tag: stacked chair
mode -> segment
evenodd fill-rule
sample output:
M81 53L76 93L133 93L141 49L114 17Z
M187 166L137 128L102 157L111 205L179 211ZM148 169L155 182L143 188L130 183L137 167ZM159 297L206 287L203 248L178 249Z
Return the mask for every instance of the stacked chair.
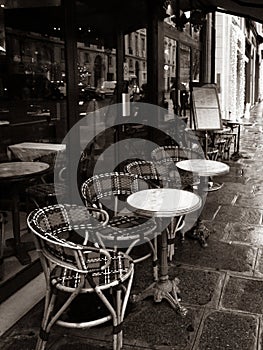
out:
M55 192L54 179L54 170L56 158L57 153L52 153L39 157L35 161L45 162L50 166L48 174L41 178L41 182L35 183L27 187L26 192L27 196L28 206L33 203L34 207L37 208L57 203L57 197L61 199L65 193L66 189L63 177L63 173L65 169L65 166L61 164L61 169L59 175L58 183L56 185L56 190Z
M89 240L90 234L94 235L96 231L100 231L107 223L108 215L101 209L81 207L74 205L61 205L57 204L32 211L27 218L28 226L32 232L35 240L36 248L39 254L46 281L46 293L43 318L37 343L36 350L45 350L51 328L55 324L69 328L88 328L105 323L111 320L113 325L113 349L118 350L122 348L122 325L133 279L134 267L132 259L126 254L117 250L98 248ZM86 321L78 322L70 319L66 312L78 295L95 293L106 314L96 315L95 319L90 319L89 309L82 308L82 315L86 316ZM99 214L101 219L100 223L95 217ZM61 291L67 297L59 300L62 295Z

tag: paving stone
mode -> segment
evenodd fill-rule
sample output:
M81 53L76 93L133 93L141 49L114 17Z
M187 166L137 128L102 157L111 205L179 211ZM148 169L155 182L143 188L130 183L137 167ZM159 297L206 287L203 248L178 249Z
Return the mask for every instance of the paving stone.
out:
M262 213L263 211L258 209L253 209L241 207L234 207L223 205L219 210L217 214L215 219L218 221L231 222L241 222L245 224L252 224L256 225L261 224L262 218Z
M57 343L53 345L53 347L49 349L52 350L71 350L75 349L80 350L107 350L112 347L112 342L104 342L106 343L99 342L95 340L87 339L86 339L82 337L70 336L68 337L62 337L62 339L58 339Z
M254 265L257 250L252 247L241 245L231 244L223 242L211 240L208 240L208 247L202 248L198 242L187 240L181 247L177 249L174 259L175 263L181 263L220 270L226 270L242 272L246 274L252 274L252 269Z
M222 176L218 179L214 179L215 182L224 183L228 182L235 183L245 184L249 181L250 177L249 176L241 175L234 175L229 174Z
M258 252L258 253L255 269L255 275L258 276L263 277L263 249L259 249Z
M234 192L224 191L222 187L222 190L215 191L213 192L209 192L206 199L206 204L218 203L219 204L231 205L235 200L237 196L238 195Z
M26 336L24 337L16 338L11 340L7 343L5 344L1 344L1 349L4 350L33 350L35 349L36 341L36 337L26 337Z
M227 225L227 223L225 222L213 220L211 221L203 221L203 222L210 233L209 240L213 239L214 240L224 240L224 239L226 235L225 229Z
M226 226L225 231L227 235L227 241L234 242L240 242L250 244L257 246L263 246L263 226L247 225L240 223L231 223Z
M135 264L135 269L134 278L132 286L132 293L136 294L136 293L140 292L149 286L153 281L153 275L152 260L148 259L140 263Z
M257 183L256 181L253 187L253 193L256 194L263 194L263 191L262 178L260 179L259 179Z
M257 319L251 316L216 311L211 313L206 317L198 345L194 350L227 350L225 349L234 350L254 350L256 345L257 325Z
M219 209L219 204L214 202L208 202L210 203L205 203L205 204L201 213L200 218L203 220L213 220L216 214Z
M241 278L233 276L230 276L227 282L226 286L224 290L223 295L221 302L222 306L227 309L233 309L255 313L259 314L263 313L263 280L256 280Z
M196 269L192 269L181 267L174 268L170 267L169 272L170 278L178 277L180 281L179 286L181 296L184 303L196 305L205 305L211 307L216 307L217 303L218 303L221 290L222 279L224 278L224 274L216 272Z
M257 208L262 208L263 210L263 194L252 194L246 195L242 194L240 195L239 195L235 203L236 206L246 207Z
M141 302L137 312L131 313L126 317L124 324L124 330L125 338L129 344L130 341L136 340L134 349L138 347L135 345L144 346L153 349L161 349L190 350L198 328L202 315L202 311L194 308L188 308L188 312L186 316L182 317L176 313L166 301L162 301L161 303L155 303L151 300L146 300Z
M254 188L252 185L248 184L244 184L232 182L225 182L223 187L219 191L223 192L246 193L252 193Z

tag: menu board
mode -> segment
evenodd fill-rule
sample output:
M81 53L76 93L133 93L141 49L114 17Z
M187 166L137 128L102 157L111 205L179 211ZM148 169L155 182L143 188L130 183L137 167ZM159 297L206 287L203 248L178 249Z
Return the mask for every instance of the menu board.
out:
M216 86L213 84L206 84L201 86L193 86L192 91L193 110L195 125L196 130L213 130L222 129L221 111L220 110L219 101Z

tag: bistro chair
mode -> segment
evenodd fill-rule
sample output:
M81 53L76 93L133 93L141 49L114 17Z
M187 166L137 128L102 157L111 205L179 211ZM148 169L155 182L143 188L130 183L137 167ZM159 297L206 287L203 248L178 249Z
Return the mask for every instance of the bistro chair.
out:
M128 173L133 174L138 176L147 182L149 186L155 188L176 186L176 182L169 178L169 173L168 175L167 167L161 162L157 162L142 160L135 160L126 165L126 169Z
M168 146L160 146L156 148L151 152L151 156L154 162L160 162L167 166L167 173L174 169L174 165L179 161L189 159L197 159L201 158L201 155L195 151L189 148L184 148L177 146L170 145ZM194 184L194 180L192 175L188 172L183 171L178 168L175 173L180 175L181 189L191 190Z
M112 172L92 176L82 184L81 191L83 197L86 205L104 209L108 212L109 216L108 224L101 230L97 234L97 240L102 247L110 247L116 249L119 247L125 248L127 254L131 254L131 251L136 248L136 252L133 251L135 256L133 258L135 263L140 262L152 256L153 260L153 274L154 280L157 280L157 255L156 248L152 242L156 234L156 224L153 218L149 217L145 217L133 213L134 209L129 207L126 201L127 197L134 192L148 187L146 182L138 178L138 176L122 172ZM145 252L141 244L144 243L149 246L149 250Z
M28 225L33 234L46 280L46 293L43 318L35 350L45 350L51 329L54 324L69 328L88 328L105 323L111 320L113 325L113 349L118 350L122 348L122 325L133 279L134 267L132 259L123 252L95 247L89 240L89 233L98 230L107 223L108 217L103 210L72 205L56 205L33 210L27 218ZM77 296L85 294L95 293L102 306L106 310L105 314L96 315L95 320L89 313L90 309L82 309L86 317L86 321L77 322L65 314ZM104 216L104 222L99 222L93 217L94 213ZM68 297L58 301L59 297L63 295L57 291L63 292Z
M168 169L160 161L159 164L149 161L141 160L143 161L136 161L132 162L126 166L127 171L132 174L137 175L149 183L151 187L156 188L160 188L164 187L169 188L176 188L180 187L180 183L174 179L170 179L166 171ZM177 233L180 233L182 242L184 240L184 236L181 231L185 224L182 215L176 220L173 218L170 225L166 228L168 239L168 256L171 261L174 254L175 237Z
M176 167L176 163L183 160L192 159L203 159L203 154L199 153L194 149L189 148L185 147L181 147L177 145L168 145L166 146L160 146L154 149L151 154L152 158L155 162L161 162L167 166L169 174L172 178L172 173L173 173L180 177L180 189L187 190L192 192L195 187L199 184L200 179L189 172L181 170ZM181 241L184 242L185 238L185 232L181 229ZM177 171L173 171L175 165Z
M31 185L26 188L27 202L29 207L29 203L34 205L34 208L39 208L50 205L57 204L57 196L61 200L66 192L66 188L63 176L64 176L64 172L66 168L64 163L59 164L61 169L60 169L58 177L58 182L56 186L56 190L55 192L54 179L54 170L57 153L52 152L52 153L39 157L34 161L39 161L47 163L50 166L49 171L46 175L41 177L41 182L31 184Z
M215 148L208 148L207 155L207 159L216 161L218 158L219 150Z

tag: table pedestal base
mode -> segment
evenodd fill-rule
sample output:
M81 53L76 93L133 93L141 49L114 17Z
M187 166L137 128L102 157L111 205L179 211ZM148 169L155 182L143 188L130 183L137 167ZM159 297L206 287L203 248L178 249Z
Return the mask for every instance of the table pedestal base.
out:
M187 236L191 239L197 240L203 248L207 247L208 246L207 241L210 235L210 231L201 220L198 220L198 221L195 227L191 229L192 230L187 232Z
M216 191L222 188L224 184L222 183L223 184L212 182L214 181L210 181L209 183L208 181L208 186L207 191L209 192Z
M212 178L209 182L208 180L207 188L205 185L202 189L203 191L208 192L216 191L222 188L224 184L225 183L216 183L212 181ZM198 190L198 185L194 185L193 188L194 190Z
M235 152L231 155L230 159L234 161L235 161L242 158L244 159L248 159L249 157L243 155L239 152Z
M175 310L179 312L180 315L184 317L187 313L187 309L180 304L180 299L178 296L180 292L178 286L180 279L176 278L172 280L167 279L162 281L162 280L153 283L145 290L143 292L133 296L133 302L137 302L141 301L150 296L153 296L155 302L161 302L165 298Z

